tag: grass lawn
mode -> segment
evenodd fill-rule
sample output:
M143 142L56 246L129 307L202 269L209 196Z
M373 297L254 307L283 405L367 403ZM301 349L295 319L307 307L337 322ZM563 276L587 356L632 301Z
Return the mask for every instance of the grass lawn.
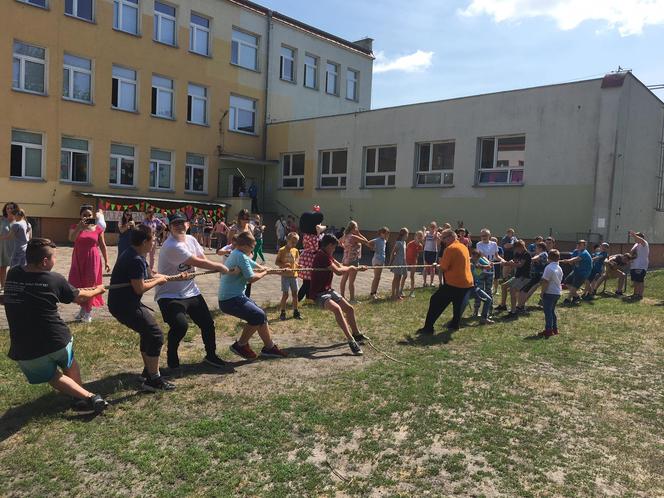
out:
M112 405L101 417L81 416L69 410L69 402L46 386L29 386L14 363L2 355L0 366L0 495L119 496L248 495L293 496L446 496L664 496L664 271L648 275L646 300L627 304L613 297L602 297L573 309L559 308L560 335L548 340L528 340L544 326L540 310L514 321L481 328L471 319L460 332L420 338L413 333L422 323L431 290L421 288L416 298L397 304L385 301L357 305L361 327L380 348L409 365L389 361L366 345L364 358L352 357L330 315L309 305L303 308L304 322L277 322L274 308L270 313L277 342L291 353L291 359L235 363L234 372L220 372L199 363L203 355L199 332L191 329L180 349L184 366L173 393L150 395L137 392L140 364L137 335L112 321L72 326L77 356L90 389L107 397ZM224 358L235 361L227 347L239 330L237 320L217 315L218 350ZM8 350L8 333L0 332L0 351ZM436 326L440 329L451 314L447 310Z

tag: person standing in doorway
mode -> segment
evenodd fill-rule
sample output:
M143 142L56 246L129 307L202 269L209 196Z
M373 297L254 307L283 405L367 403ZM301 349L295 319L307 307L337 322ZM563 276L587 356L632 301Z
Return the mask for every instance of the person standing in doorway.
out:
M256 183L252 181L251 185L249 187L247 192L249 196L251 199L251 210L254 214L258 212L258 207L257 200L258 192Z

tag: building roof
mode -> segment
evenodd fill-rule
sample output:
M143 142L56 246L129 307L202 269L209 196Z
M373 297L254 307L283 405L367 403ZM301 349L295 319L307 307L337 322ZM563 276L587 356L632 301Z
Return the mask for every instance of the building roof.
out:
M338 44L373 58L373 51L359 44L345 39L295 19L248 0L226 0L265 15L271 14L273 18L280 21L298 28L320 37Z

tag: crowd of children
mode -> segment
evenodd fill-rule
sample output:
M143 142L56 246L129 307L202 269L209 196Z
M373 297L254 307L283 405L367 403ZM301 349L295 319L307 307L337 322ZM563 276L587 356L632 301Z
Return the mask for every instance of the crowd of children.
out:
M538 237L528 246L509 228L500 241L485 227L475 243L467 229L452 230L449 224L438 225L435 221L415 233L411 241L409 229L402 227L388 252L390 230L383 226L371 241L362 234L356 221L349 222L340 239L327 232L318 206L310 213L302 214L298 234L291 223L278 220L280 245L275 262L277 268L267 268L262 246L265 228L260 217L242 209L235 224L211 228L228 243L217 250L224 262L207 259L200 238L190 234L191 224L183 214L175 213L167 221L168 238L163 243L155 269L152 259L158 229L149 222L138 225L125 220L126 246L112 270L108 300L109 311L118 321L139 334L143 367L143 388L148 391L172 390L175 386L160 375L159 358L165 341L168 368L179 369L178 347L192 320L200 329L205 349L205 362L219 368L227 365L216 353L215 323L193 276L197 268L221 273L217 304L222 313L240 318L246 325L229 350L247 360L257 358L248 341L257 332L264 345L259 355L273 359L288 356L273 340L265 310L250 298L251 284L271 274L281 276L280 320L286 320L286 304L292 298L293 318L302 319L298 304L306 297L333 315L353 354L362 355L361 344L369 340L359 329L354 306L357 301L355 278L368 268L361 264L363 245L373 250L370 299L375 300L384 267L389 265L392 275L390 298L396 302L406 299L405 286L410 275L409 297L414 295L417 274L421 272L424 287L432 286L437 274L441 286L432 296L423 333L433 333L433 324L448 304L455 306L450 328L458 330L463 312L472 297L474 314L483 326L495 323L493 312L508 311L504 318L513 319L526 312L526 302L538 289L546 323L541 338L559 334L555 308L565 286L569 292L564 304L577 305L583 300L591 300L606 279L618 278L617 296L625 291L628 270L635 289L631 299L642 299L650 249L642 232L629 232L636 242L629 253L609 255L609 244L596 245L590 253L582 239L568 257L562 258L552 237ZM82 388L69 330L57 313L57 302L76 302L84 309L106 292L98 279L101 263L97 261L90 285L74 285L52 271L56 258L56 247L48 238L25 241L24 257L6 273L4 301L11 335L10 357L17 361L30 383L50 382L53 387L74 397L78 408L101 412L106 405L103 398ZM81 222L72 228L77 241L80 233L104 234L90 206L81 208ZM164 322L169 326L167 341L151 310L141 302L142 295L152 288ZM13 222L18 219L13 204L4 207ZM339 293L333 289L333 275L341 276ZM344 252L340 264L333 255L339 245ZM499 287L500 305L493 305Z

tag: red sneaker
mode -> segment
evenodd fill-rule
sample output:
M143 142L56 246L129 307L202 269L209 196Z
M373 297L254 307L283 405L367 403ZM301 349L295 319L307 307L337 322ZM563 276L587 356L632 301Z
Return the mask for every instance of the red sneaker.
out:
M250 360L256 359L257 357L256 353L252 350L248 344L243 346L239 345L237 341L229 347L230 351L239 356L245 359Z
M282 350L275 344L273 344L273 347L269 349L263 347L261 351L261 356L269 358L284 358L288 356L286 352Z

